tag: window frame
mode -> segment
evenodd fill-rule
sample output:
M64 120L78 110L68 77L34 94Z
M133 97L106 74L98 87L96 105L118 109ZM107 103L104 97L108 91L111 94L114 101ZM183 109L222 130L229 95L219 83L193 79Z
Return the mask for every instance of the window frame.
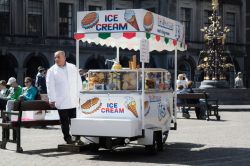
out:
M2 11L0 11L1 14L5 14L8 13L8 16L6 17L10 17L6 20L10 21L8 23L8 28L7 29L9 30L3 33L2 32L4 31L1 30L0 34L5 35L10 35L12 32L12 26L11 21L12 15L11 10L12 12L11 8L12 8L11 4L11 0L4 0L8 2L8 5L1 5L5 7L7 6L8 6L8 8L6 11L4 7L4 10Z
M184 25L185 29L185 40L187 41L191 41L192 39L192 30L191 32L193 21L192 17L193 15L193 9L189 7L180 7L180 19L179 19L182 24ZM186 15L186 10L189 10L190 12L190 20L186 20ZM189 33L187 33L187 28L186 24L187 25L186 23L189 23ZM185 18L183 18L182 17L182 13L183 9L185 11L185 15L184 16ZM189 34L189 36L186 35Z
M58 36L61 37L68 38L72 38L74 31L73 33L74 29L74 4L72 3L60 2L58 6L59 6L58 15ZM70 5L71 9L71 13L69 17L69 15L69 11L67 15L68 15L67 17L61 17L60 10L61 12L61 5L67 5L68 8ZM61 26L60 24L63 23L68 23L67 28L68 28L67 35L62 35L61 32ZM67 19L67 21L65 22L60 20L62 19ZM69 23L69 18L72 21L70 22Z
M44 6L44 0L36 0L39 1L41 2L40 10L42 11L35 13L37 12L31 11L30 10L30 6L29 6L32 1L37 1L35 0L27 0L26 13L26 21L27 19L26 28L26 34L30 36L41 36L41 38L44 34L44 9L45 11ZM40 26L41 24L40 28L36 23L36 27L39 27L41 32L39 34L37 30L37 33L32 33L30 30L29 25L30 21L29 18L32 17L37 17L37 16L41 17L40 20L41 18L41 22ZM33 10L38 8L32 8ZM33 5L32 7L34 7Z
M237 33L236 30L237 30L236 25L237 27L236 20L236 13L232 12L226 12L226 21L225 26L227 26L230 30L227 35L226 41L229 43L235 43L236 41L237 36L236 38ZM230 24L228 21L229 14L232 15L233 15L234 19L234 24ZM233 35L233 37L232 37L229 35L233 33L232 32L234 32ZM233 28L233 31L232 30Z

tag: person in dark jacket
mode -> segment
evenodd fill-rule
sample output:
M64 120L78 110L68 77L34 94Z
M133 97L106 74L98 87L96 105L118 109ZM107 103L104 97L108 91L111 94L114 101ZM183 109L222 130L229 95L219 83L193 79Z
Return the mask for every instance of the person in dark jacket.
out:
M36 77L35 85L37 88L39 93L42 94L47 94L46 79L46 72L45 68L44 68L41 66L39 66L38 69L38 73Z
M187 109L183 107L182 107L178 109L181 109L182 112L182 116L188 119L189 117L190 119L190 113L189 115L188 109ZM185 93L184 88L183 90L184 86L182 85L178 85L177 87L176 94L180 94ZM177 106L183 104L184 101L181 99L177 98Z
M187 87L183 89L182 93L194 93L193 88L192 90L193 83L192 81L188 81L187 86ZM204 113L203 113L204 111L199 107L195 107L195 111L197 119L203 119L204 117ZM186 101L190 104L197 104L201 102L197 99L198 100L188 100ZM189 111L189 108L188 109Z

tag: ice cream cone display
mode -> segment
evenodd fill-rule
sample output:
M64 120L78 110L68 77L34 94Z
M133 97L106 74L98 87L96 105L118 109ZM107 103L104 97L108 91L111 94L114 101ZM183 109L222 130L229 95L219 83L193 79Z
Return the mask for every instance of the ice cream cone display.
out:
M82 112L85 114L91 114L95 112L100 109L101 105L102 105L100 99L98 97L94 97L94 98L88 100L81 105Z
M145 15L143 21L143 26L146 31L149 32L153 29L154 22L153 15L152 13L148 11Z
M139 31L139 28L136 17L134 10L129 9L125 11L124 15L124 19L133 27L138 31Z
M95 26L99 21L99 17L98 13L94 12L90 12L92 13L89 13L82 19L81 24L84 29L89 29Z
M130 112L136 117L138 118L137 108L136 107L136 103L135 99L131 97L127 97L125 104L125 105Z
M136 61L136 55L133 55L132 59L129 61L129 68L133 70L135 70L137 66Z
M144 104L144 116L147 116L150 110L150 102L149 101L145 101Z

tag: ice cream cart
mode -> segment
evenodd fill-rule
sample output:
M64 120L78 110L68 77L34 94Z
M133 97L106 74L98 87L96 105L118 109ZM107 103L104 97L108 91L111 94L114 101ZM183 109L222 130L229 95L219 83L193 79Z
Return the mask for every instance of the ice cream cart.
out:
M71 120L71 129L72 135L83 136L90 143L93 150L97 150L100 147L112 149L118 146L123 146L132 142L143 145L152 152L163 149L163 145L168 135L172 120L176 125L176 111L173 111L173 100L174 96L169 84L170 80L168 71L164 69L150 69L144 67L144 63L148 63L150 59L149 52L166 50L171 51L175 51L175 64L177 64L177 50L184 51L186 48L184 36L184 28L181 23L142 9L129 9L125 10L91 11L77 12L77 32L74 36L76 40L76 46L77 66L79 66L79 41L93 43L104 46L117 47L117 55L114 61L115 65L109 70L88 70L88 83L85 89L80 96L80 107L77 113L77 118ZM134 59L129 65L130 68L122 68L119 64L119 48L133 50L140 50L140 56L141 68L136 68L136 63ZM175 72L175 81L176 79L176 70Z

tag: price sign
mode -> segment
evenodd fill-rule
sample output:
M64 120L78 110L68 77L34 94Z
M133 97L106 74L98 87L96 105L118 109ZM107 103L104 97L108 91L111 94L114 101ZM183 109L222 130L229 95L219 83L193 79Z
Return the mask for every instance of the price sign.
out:
M149 63L149 44L148 40L144 39L142 39L140 43L140 62L145 63Z

